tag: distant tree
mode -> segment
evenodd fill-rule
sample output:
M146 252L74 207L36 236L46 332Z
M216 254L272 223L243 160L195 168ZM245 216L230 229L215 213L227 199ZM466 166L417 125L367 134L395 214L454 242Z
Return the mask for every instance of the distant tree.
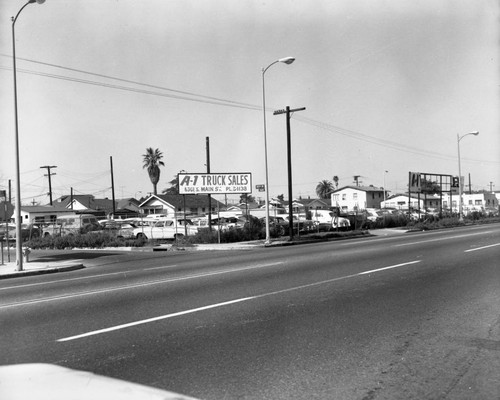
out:
M163 156L162 152L158 149L153 150L153 148L146 148L146 154L143 155L143 168L146 168L151 181L153 185L154 195L158 194L157 193L157 185L159 181L160 177L160 167L165 165L162 160Z
M321 199L326 199L329 197L329 193L333 190L333 186L332 182L327 180L323 180L318 183L316 187L316 192L317 196Z
M338 176L334 176L333 179L334 185L335 183L335 188L338 189L339 180Z
M277 196L277 198L279 201L284 202L284 194L281 194Z
M178 176L174 176L174 179L169 182L168 183L172 186L168 188L167 188L162 191L163 194L167 194L178 195L179 193L179 185Z
M242 194L241 194L240 198L240 202L243 203L254 203L255 201L255 197L246 193Z
M441 186L436 182L428 180L427 180L423 178L421 180L421 192L424 193L433 194L437 194L441 192Z

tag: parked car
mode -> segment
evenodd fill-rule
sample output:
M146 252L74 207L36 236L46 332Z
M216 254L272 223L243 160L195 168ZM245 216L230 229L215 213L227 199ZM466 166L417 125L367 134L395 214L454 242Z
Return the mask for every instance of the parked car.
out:
M269 216L269 223L270 229L273 229L278 236L285 235L289 233L289 217L277 216ZM303 233L312 232L316 230L314 222L309 220L301 219L300 220L295 216L293 216L293 229L294 233ZM265 218L261 218L262 224L265 225Z
M245 222L240 220L236 217L222 217L220 218L215 218L211 219L211 223L212 227L213 228L217 230L226 231L230 229L234 229L243 227L244 223Z
M101 224L103 232L110 232L118 238L122 238L126 239L135 238L134 230L138 227L133 224L119 220L105 220L98 222Z
M298 230L299 233L306 233L315 231L316 229L314 222L310 220L304 219L300 219L296 216L294 214L292 222L294 231L294 232ZM285 218L288 223L289 220L289 216L285 217Z
M41 237L42 229L41 225L35 224L21 224L21 237L23 242L34 238ZM16 241L16 224L8 224L8 236L9 240ZM4 240L5 236L5 225L0 227L0 240Z
M158 219L152 226L143 226L135 228L133 232L136 238L155 239L175 239L183 237L187 234L187 236L194 235L198 232L198 227L193 224L191 220L187 219Z
M53 236L58 236L73 235L79 233L83 233L100 230L101 226L95 216L91 214L81 214L77 215L65 215L57 218L55 224L48 225L43 229L42 234L44 237L52 235Z
M10 238L15 237L15 235L16 225L14 224L9 223L6 225L5 223L1 223L0 226L0 241L7 240L7 237L10 241L12 239Z

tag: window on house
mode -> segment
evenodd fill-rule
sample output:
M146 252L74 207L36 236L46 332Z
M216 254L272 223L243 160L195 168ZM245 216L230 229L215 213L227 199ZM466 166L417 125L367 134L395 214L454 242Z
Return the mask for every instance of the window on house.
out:
M358 193L353 193L353 200L357 200L358 198Z
M342 195L342 200L346 200L346 196L347 197L345 193L343 194Z
M473 200L471 199L469 199L468 204L471 205L473 204Z
M482 205L482 200L478 199L480 200L475 200L475 205Z

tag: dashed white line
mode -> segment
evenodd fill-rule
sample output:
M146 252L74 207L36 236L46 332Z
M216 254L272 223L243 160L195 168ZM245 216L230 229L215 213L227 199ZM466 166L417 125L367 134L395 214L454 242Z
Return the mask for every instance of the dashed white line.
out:
M241 298L187 310L141 320L97 330L84 333L65 338L57 339L57 342L65 342L109 332L157 321L184 315L230 305L247 301L280 294L288 292L325 284L347 279L363 275L414 264L422 262L418 260L366 271L358 273L303 285L254 296Z
M466 252L471 252L485 249L493 247L498 246L500 245L500 243L496 243L496 244L489 245L480 247L467 250L463 251Z

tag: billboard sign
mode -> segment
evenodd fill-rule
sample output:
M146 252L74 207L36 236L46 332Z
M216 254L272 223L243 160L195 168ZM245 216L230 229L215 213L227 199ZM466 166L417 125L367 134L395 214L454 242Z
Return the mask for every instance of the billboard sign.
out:
M420 193L421 191L421 174L418 172L409 172L409 191L412 192Z
M179 190L179 194L237 194L252 193L252 184L251 173L178 173Z

